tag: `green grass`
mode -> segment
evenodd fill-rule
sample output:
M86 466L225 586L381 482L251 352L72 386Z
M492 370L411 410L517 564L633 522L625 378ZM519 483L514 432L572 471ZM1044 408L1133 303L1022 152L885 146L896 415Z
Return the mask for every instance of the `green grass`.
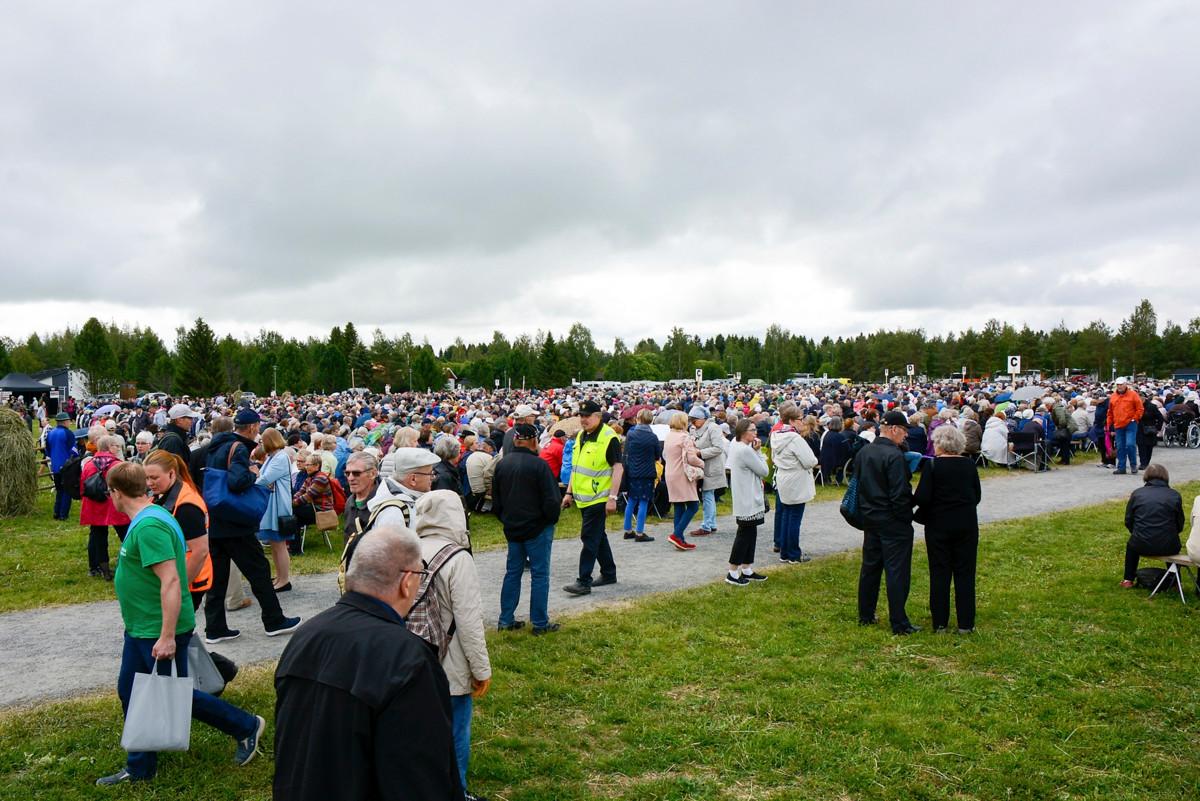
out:
M885 628L854 625L858 558L854 553L775 570L766 584L738 590L718 583L573 617L554 637L488 634L495 675L491 694L476 706L471 786L479 793L502 799L1191 799L1200 778L1200 669L1194 656L1197 612L1165 594L1148 603L1144 591L1118 589L1123 545L1122 503L985 526L980 550L978 631L970 636L921 634L894 639ZM120 765L118 703L110 694L0 715L0 798L57 799L109 798L90 781ZM155 783L121 790L124 798L267 799L272 766L264 759L243 770L231 766L232 743L196 725L191 753L164 756ZM268 716L273 706L269 669L249 670L230 687L229 700ZM925 557L917 545L909 613L917 624L928 625ZM1200 484L1183 487L1189 505Z

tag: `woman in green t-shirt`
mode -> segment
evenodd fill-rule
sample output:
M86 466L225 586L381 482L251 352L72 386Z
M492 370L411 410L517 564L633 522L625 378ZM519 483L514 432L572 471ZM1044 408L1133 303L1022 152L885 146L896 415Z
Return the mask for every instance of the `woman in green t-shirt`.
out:
M122 545L114 582L125 628L123 653L117 688L123 711L127 713L135 673L155 672L159 660L175 659L179 676L187 676L187 648L195 624L192 603L183 603L186 575L185 546L182 530L169 512L153 504L147 490L145 471L139 463L123 462L112 467L107 474L110 498L117 509L132 520ZM204 692L193 691L192 717L236 738L235 763L243 766L253 759L266 721ZM157 770L156 752L130 752L124 769L96 781L102 786L152 778Z

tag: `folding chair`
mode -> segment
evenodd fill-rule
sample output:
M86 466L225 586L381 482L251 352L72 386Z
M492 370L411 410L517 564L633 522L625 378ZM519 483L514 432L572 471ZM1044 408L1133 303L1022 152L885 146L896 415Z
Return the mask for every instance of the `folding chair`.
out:
M1190 567L1199 567L1185 554L1148 557L1161 560L1168 565L1166 571L1147 599L1152 598L1169 578L1173 575L1182 603L1187 604L1183 588L1182 577L1180 571L1181 567L1197 587L1200 593L1200 583L1191 575Z
M1026 464L1030 466L1035 472L1039 470L1039 462L1040 450L1038 437L1036 432L1030 431L1014 432L1008 433L1008 442L1010 446L1010 458L1007 465L1010 470L1014 467L1019 467Z

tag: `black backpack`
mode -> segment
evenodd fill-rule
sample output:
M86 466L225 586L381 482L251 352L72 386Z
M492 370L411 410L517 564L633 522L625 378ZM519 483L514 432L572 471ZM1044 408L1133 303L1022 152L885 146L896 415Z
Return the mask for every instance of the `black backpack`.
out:
M104 472L98 471L83 482L82 493L83 497L98 502L102 503L106 501L108 497L108 487Z
M68 459L61 468L59 473L61 490L70 498L74 500L81 500L81 486L83 456L75 456Z

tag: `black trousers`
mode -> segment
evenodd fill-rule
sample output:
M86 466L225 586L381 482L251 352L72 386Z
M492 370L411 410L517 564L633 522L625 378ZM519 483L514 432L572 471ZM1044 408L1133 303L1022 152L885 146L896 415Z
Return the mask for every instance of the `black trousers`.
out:
M89 570L94 571L109 565L108 544L108 526L96 525L89 526L88 551ZM119 540L123 542L128 529L128 525L113 526Z
M910 523L879 529L869 529L864 532L863 557L860 572L858 594L858 611L860 621L875 618L881 576L885 574L889 616L893 631L901 630L910 624L905 608L910 589L913 540L914 533Z
M1060 429L1055 432L1054 442L1062 464L1069 465L1071 461L1072 453L1072 444L1070 431L1066 429Z
M730 554L729 563L735 565L752 565L754 561L758 527L763 521L753 522L747 522L739 521Z
M1157 434L1153 432L1146 433L1139 430L1137 437L1138 463L1138 469L1145 469L1150 463L1153 451L1156 444Z
M1125 551L1124 570L1123 579L1130 581L1135 581L1140 556L1161 556L1167 554L1177 554L1181 549L1182 545L1177 539L1173 546L1165 550L1148 549L1130 538L1127 542Z
M253 593L259 602L264 627L275 628L283 622L284 616L272 583L270 565L263 553L262 547L253 534L228 538L210 538L210 554L213 571L213 583L205 600L206 633L212 637L229 631L226 619L225 596L229 579L230 563L235 564L249 582Z
M950 611L950 588L953 581L958 629L973 629L975 625L976 604L975 589L978 543L979 537L977 528L965 531L939 530L926 527L925 534L929 565L930 597L929 602L933 628L948 627Z
M616 578L616 567L605 528L606 514L606 503L598 503L581 509L582 526L580 535L582 543L579 565L578 582L589 586L592 581L592 572L598 562L602 578Z

